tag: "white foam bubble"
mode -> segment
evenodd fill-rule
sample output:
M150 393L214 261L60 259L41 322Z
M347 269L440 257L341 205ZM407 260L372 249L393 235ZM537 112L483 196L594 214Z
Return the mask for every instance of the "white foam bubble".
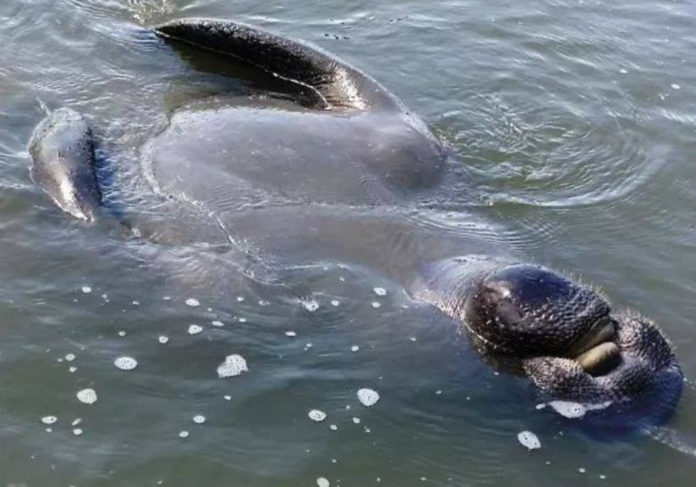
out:
M303 306L306 310L310 312L314 312L320 307L318 302L316 300L312 299L309 300L305 299L301 299L300 302L301 306Z
M122 330L118 332L118 334L120 337L124 337L128 334L124 331Z
M354 352L355 352L359 351L360 347L358 345L354 345L351 347L351 351Z
M674 83L672 85L671 83L671 88L675 90L678 90L682 87L678 84Z
M223 327L225 325L222 321L216 320L214 320L211 322L212 326L219 327Z
M517 437L519 442L524 446L530 450L538 449L542 447L538 437L530 431L523 431L518 433Z
M583 404L573 402L565 401L552 401L547 404L555 411L562 416L566 418L581 418L586 414L587 410Z
M136 368L138 364L137 360L132 357L123 356L115 359L114 364L118 369L126 371L130 371Z
M179 432L178 436L181 438L185 438L189 436L189 432L185 430L183 430Z
M71 424L72 426L76 426L82 422L82 419L80 418L76 418Z
M74 430L73 428L73 433L75 436L79 436L82 435L83 431L83 430L79 428L75 428Z
M170 338L164 335L162 335L158 337L158 340L160 344L164 344L168 343L169 339Z
M225 400L230 401L231 401L232 397L229 395L225 395L224 398Z
M249 370L245 359L240 355L234 354L226 357L224 362L218 366L217 373L219 378L226 378L238 376L243 372L247 372Z
M69 368L69 372L72 373L76 372L78 369L78 368L74 366L70 366Z
M334 431L338 430L338 426L335 424L331 424L330 427L331 430Z
M42 418L41 419L41 420L43 423L48 425L53 424L57 421L57 417L55 416L50 415Z
M327 416L324 412L320 410L315 409L310 411L309 410L308 416L311 420L317 422L321 422L325 420Z
M198 325L193 324L189 326L187 332L191 335L195 335L200 333L204 330L203 329L202 327Z
M602 403L592 404L584 404L568 401L552 401L547 404L556 412L563 417L572 419L581 418L589 411L605 409L611 405L612 401L607 401ZM537 405L537 409L542 409L544 405Z
M239 296L236 298L238 302L244 302L245 300L246 299L242 296Z
M65 357L65 360L69 362L75 360L76 356L73 354L72 353L68 353Z
M376 287L374 288L373 289L374 293L379 296L384 296L388 293L387 292L384 288L380 287Z
M372 307L376 309L381 307L381 304L380 303L375 301L376 302L372 302Z
M196 307L200 306L200 302L196 299L194 298L188 298L185 302L187 306L192 307Z
M239 323L246 323L248 319L241 317L239 318L238 319Z
M198 424L202 424L206 421L206 417L202 415L197 415L192 418L194 423Z
M133 306L139 306L140 304L140 302L136 300L135 300L133 301L132 302Z
M89 286L82 286L81 291L85 294L90 294L92 292L92 288Z
M340 305L340 301L338 300L332 300L331 302L332 306L335 306L336 307Z
M372 406L378 402L380 398L379 393L374 390L366 388L358 390L357 395L358 399L364 406L368 407Z
M352 420L354 424L360 424L361 420L361 419L357 417L353 417Z
M316 482L318 487L330 487L330 483L329 480L323 477L319 477Z
M88 404L94 404L98 398L95 390L90 388L86 388L81 390L77 392L76 396L81 403Z
M294 331L286 331L285 334L286 336L291 337L296 337L297 335L298 334Z

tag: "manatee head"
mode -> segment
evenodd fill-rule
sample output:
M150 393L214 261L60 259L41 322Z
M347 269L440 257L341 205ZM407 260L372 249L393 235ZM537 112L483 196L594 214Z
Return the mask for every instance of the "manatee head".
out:
M552 398L576 402L625 404L648 398L651 404L640 412L648 422L662 422L671 414L681 394L683 376L672 347L653 321L634 312L615 310L601 294L553 271L537 265L488 262L480 265L468 258L458 258L438 267L428 282L431 294L439 297L426 299L457 320L474 336L482 352L516 359L537 387Z
M482 342L495 351L519 357L526 372L538 387L552 396L561 399L591 402L609 401L624 402L645 395L662 394L664 400L674 406L681 392L683 376L677 360L669 343L652 320L630 311L616 312L600 294L546 268L525 264L518 264L498 268L476 280L463 304L462 321Z

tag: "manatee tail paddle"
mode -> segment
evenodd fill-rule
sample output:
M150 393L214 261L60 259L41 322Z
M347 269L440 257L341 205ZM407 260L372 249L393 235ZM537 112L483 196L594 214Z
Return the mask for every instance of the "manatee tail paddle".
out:
M31 169L31 176L34 182L44 190L62 210L81 220L95 221L98 217L102 196L99 188L95 171L95 163L94 148L91 129L82 115L70 109L62 108L53 112L37 126L30 141L28 149L33 161Z
M333 110L360 110L403 111L401 103L374 79L317 47L305 42L280 36L250 25L224 20L200 19L192 18L171 21L155 27L156 34L166 39L170 39L231 56L255 67L313 90L321 102L317 108Z

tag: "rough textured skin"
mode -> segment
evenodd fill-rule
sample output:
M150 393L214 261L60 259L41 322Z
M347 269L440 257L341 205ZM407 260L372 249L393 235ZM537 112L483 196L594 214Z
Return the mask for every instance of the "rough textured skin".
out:
M73 110L63 108L55 111L36 128L29 144L29 151L33 160L31 174L33 181L44 189L62 210L81 220L92 221L97 217L101 200L101 194L95 173L93 140L91 130L82 116Z

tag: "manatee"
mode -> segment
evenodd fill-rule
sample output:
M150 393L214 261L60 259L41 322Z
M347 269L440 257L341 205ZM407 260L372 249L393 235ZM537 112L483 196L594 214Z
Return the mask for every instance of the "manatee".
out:
M629 404L651 398L639 412L650 421L666 421L681 395L683 375L670 343L653 321L630 310L615 310L603 295L543 266L517 261L504 245L477 245L455 236L424 231L390 208L407 208L424 193L436 194L452 175L452 160L445 146L403 103L370 76L309 43L283 37L252 26L227 20L183 19L156 26L152 31L167 45L183 45L224 55L232 63L241 63L296 86L296 98L288 104L241 103L176 110L167 128L142 146L141 155L152 195L175 203L149 233L158 236L174 234L191 242L230 249L230 260L249 258L242 242L266 249L266 256L285 253L299 260L323 259L372 266L399 280L413 298L438 308L468 334L486 360L512 360L542 393L556 399L592 403ZM91 132L85 118L67 107L55 111L38 126L30 142L33 178L62 210L83 221L114 217L103 212ZM395 245L410 246L410 257L391 262L388 248ZM135 229L147 226L136 217L127 224Z

